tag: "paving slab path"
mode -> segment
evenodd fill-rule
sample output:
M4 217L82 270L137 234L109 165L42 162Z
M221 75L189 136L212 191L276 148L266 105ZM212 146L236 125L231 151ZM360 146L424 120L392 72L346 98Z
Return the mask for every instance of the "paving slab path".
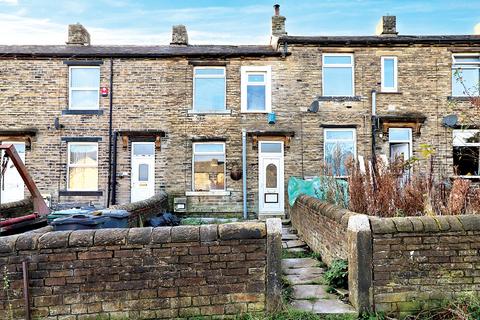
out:
M286 258L282 260L282 269L284 277L289 281L293 289L291 306L296 309L302 310L324 315L333 314L356 314L355 309L350 305L340 300L338 296L327 292L327 286L322 284L323 275L325 271L321 264L317 259L308 257L304 258ZM284 226L282 230L282 245L283 249L293 253L304 252L309 252L308 246L300 239L292 228L288 226Z

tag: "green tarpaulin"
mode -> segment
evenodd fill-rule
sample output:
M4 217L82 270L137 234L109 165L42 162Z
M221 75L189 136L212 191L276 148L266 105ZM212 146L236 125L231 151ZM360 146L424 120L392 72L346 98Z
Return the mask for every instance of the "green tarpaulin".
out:
M349 199L348 188L348 184L346 181L327 176L321 176L306 180L294 177L290 177L288 185L288 194L290 206L293 206L298 197L303 194L317 198L323 201L330 202L341 206L347 208Z

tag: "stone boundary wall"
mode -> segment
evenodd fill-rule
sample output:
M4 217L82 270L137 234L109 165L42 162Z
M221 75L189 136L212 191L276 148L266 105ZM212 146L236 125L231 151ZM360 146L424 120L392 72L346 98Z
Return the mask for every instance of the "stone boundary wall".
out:
M347 210L321 201L315 198L304 195L298 197L290 213L292 225L298 232L299 236L306 242L313 251L319 253L326 264L329 265L335 260L340 259L347 259L348 254L347 245L347 227L349 218L355 214Z
M23 319L25 315L22 284L22 261L29 260L29 276L30 306L33 318L52 319L94 319L98 317L109 317L149 319L203 316L207 318L214 316L232 318L241 313L271 311L278 307L280 299L280 289L281 219L270 219L265 222L247 222L212 225L145 228L88 230L49 232L47 227L40 232L32 232L0 238L0 265L5 267L8 278L11 282L11 291L0 290L0 318L8 318L10 305L15 319Z
M148 219L157 215L158 214L166 212L168 209L168 195L163 191L159 193L148 199L131 203L111 206L110 209L114 209L125 210L131 214L129 220L129 227L138 227L143 225Z
M27 198L18 201L1 204L0 205L0 217L3 218L9 218L22 216L24 215L33 213L33 203L31 198Z
M311 247L313 251L320 253L322 257L349 257L349 300L359 311L370 310L381 311L402 316L436 305L439 300L451 299L460 294L470 292L480 294L480 215L436 216L381 218L352 213L342 208L328 204L307 196L301 196L292 209L292 223L300 235ZM345 232L345 220L348 226Z

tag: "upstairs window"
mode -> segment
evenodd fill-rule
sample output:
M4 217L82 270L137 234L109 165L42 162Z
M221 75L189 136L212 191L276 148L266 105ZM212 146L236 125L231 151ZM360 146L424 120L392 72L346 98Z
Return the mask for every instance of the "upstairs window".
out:
M100 68L96 66L73 66L69 68L70 73L69 78L69 109L76 110L99 110L99 99L100 77Z
M225 191L225 144L216 142L206 143L193 143L193 191Z
M194 92L193 103L193 108L195 112L206 113L211 113L226 111L226 88L225 67L194 67L194 83L193 88Z
M323 96L354 96L354 59L353 54L324 54L323 59L322 78Z
M349 160L353 160L355 158L356 150L356 130L349 128L338 128L333 129L324 129L324 160L328 174L341 177L347 176L347 172L346 165Z
M390 57L384 56L386 57L381 57L381 92L397 92L397 57Z
M480 84L480 54L464 54L462 55L453 55L452 74L452 96L465 96L479 96Z
M480 164L479 160L480 156L480 130L470 130L453 130L453 159L454 171L456 175L465 176L480 176L479 172Z
M67 183L69 191L98 191L98 143L88 143L84 142L74 143L69 142L68 145L68 150Z
M271 112L271 67L267 66L263 67L255 67L245 66L241 68L241 108L242 112Z

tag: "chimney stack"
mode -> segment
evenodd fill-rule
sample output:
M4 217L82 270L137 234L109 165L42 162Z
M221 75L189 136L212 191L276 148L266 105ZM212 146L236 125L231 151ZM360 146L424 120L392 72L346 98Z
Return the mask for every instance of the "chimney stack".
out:
M388 15L387 16L383 16L376 28L376 34L380 36L395 36L399 33L396 30L396 16L392 16Z
M275 3L274 8L274 16L272 16L272 36L279 37L285 35L287 35L287 32L285 30L285 23L286 19L285 17L280 15L280 5Z
M75 23L77 24L70 24L68 27L68 40L66 43L67 45L78 46L89 46L90 44L90 35L89 33L84 26L79 23Z
M171 45L188 45L188 36L186 28L184 25L176 25L172 27L172 40L170 44Z

